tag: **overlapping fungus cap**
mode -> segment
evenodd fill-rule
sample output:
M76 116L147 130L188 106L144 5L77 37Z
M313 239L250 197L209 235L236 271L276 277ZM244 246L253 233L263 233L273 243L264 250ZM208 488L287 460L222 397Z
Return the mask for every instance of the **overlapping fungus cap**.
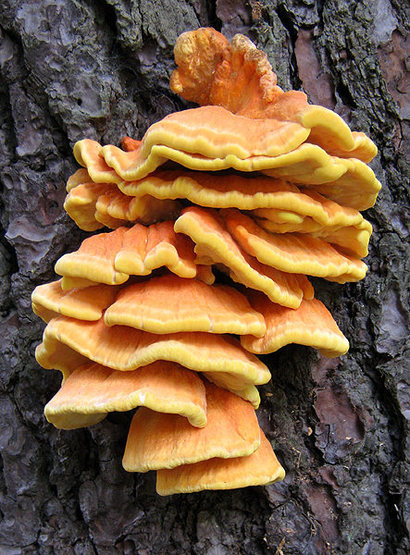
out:
M270 208L257 208L251 213L258 225L273 233L290 233L294 232L308 234L312 236L321 238L342 248L345 253L361 257L367 256L369 240L372 232L372 225L364 219L360 212L352 208L340 205L328 199L316 192L305 189L301 194L308 198L310 202L299 206L299 199L293 197L289 206L292 210L280 211Z
M320 238L331 244L335 245L340 248L340 252L361 258L368 256L368 248L369 242L372 232L372 225L364 219L360 224L348 226L342 228L321 226L315 222L310 218L304 218L303 221L285 222L280 222L276 221L275 215L268 215L274 219L262 218L255 218L256 223L262 228L272 233L295 233L309 234L310 236Z
M263 120L250 120L241 116L236 116L218 106L207 106L172 114L150 127L144 137L138 150L126 152L112 145L101 146L93 141L85 140L76 143L74 150L78 162L86 167L90 176L95 183L118 183L139 180L149 175L169 159L187 168L203 171L217 171L231 168L244 172L260 171L272 177L285 179L315 189L336 202L362 210L373 205L381 185L370 168L363 162L357 159L341 158L329 155L322 147L306 142L291 150L292 142L276 137L272 129L272 143L268 150L274 154L260 154L266 146L264 142L248 135L250 130ZM226 118L237 118L234 133L226 137Z
M296 309L300 304L303 297L313 298L313 289L305 275L286 273L261 263L255 258L243 251L233 239L218 213L210 209L205 209L197 207L189 207L183 211L182 215L176 220L174 227L175 231L188 235L195 243L195 252L197 256L197 262L205 264L221 264L227 268L232 279L250 288L262 291L274 302Z
M104 159L101 155L101 145L96 141L88 139L83 139L74 145L73 153L77 161L83 168L81 168L82 173L76 173L67 181L67 191L70 191L72 187L76 185L80 180L84 183L87 178L91 179L95 183L120 183L121 179L115 171L107 165Z
M247 37L236 34L230 44L224 36L210 28L201 28L194 31L183 33L177 40L174 50L175 60L178 67L171 76L170 85L171 89L184 98L204 106L209 105L222 106L233 113L257 119L264 118L297 123L309 131L309 142L323 146L328 152L336 156L356 158L368 162L376 155L377 149L373 142L363 133L352 133L344 121L335 113L323 107L308 104L306 95L299 91L284 92L277 85L277 80L265 53L257 49Z
M127 411L143 405L154 411L181 415L181 419L189 421L189 426L202 427L206 425L206 398L204 385L199 375L171 362L160 361L146 366L136 371L122 372L90 362L78 367L68 376L57 393L45 407L45 414L48 421L58 428L71 429L92 425L102 420L109 411Z
M167 221L146 227L140 224L135 224L132 228L121 227L109 233L102 233L85 239L77 251L64 255L56 262L55 271L64 277L62 285L64 289L64 279L87 280L83 285L90 285L90 282L104 283L110 285L125 283L131 275L143 276L148 275L155 269L165 266L172 272L184 278L191 278L197 276L198 268L194 260L193 243L184 235L176 234L173 228L173 222ZM76 285L75 280L72 285Z
M227 229L240 246L249 254L257 258L259 262L285 272L305 274L332 279L342 283L349 281L358 281L366 275L367 266L357 258L339 252L337 248L320 238L315 238L305 234L292 233L286 234L275 234L265 231L252 219L236 210L222 210L220 213Z
M271 376L267 367L255 356L244 350L236 339L230 336L198 332L191 332L157 335L124 326L117 325L110 327L105 326L103 318L95 322L80 320L63 316L58 316L49 322L43 334L43 342L36 348L36 358L39 364L45 368L61 370L66 378L77 368L90 360L113 369L123 371L131 371L159 360L165 360L175 362L191 370L202 372L213 382L248 399L254 404L258 404L259 398L252 386L268 382Z
M127 230L123 227L117 229L113 232L92 236L84 240L77 252L64 255L57 262L55 266L55 270L57 274L70 277L82 278L99 283L105 283L109 285L116 285L121 284L128 280L129 276L127 273L117 271L114 265L116 255L122 245L123 237Z
M234 208L251 211L251 215L261 219L260 225L273 232L282 233L293 232L310 233L335 243L360 256L366 256L369 238L372 230L370 225L357 210L337 204L316 192L308 190L301 191L297 186L281 180L276 180L260 175L245 177L238 174L221 174L216 178L214 174L203 172L190 172L182 170L158 171L137 181L114 184L98 184L76 180L77 185L71 188L65 203L65 209L83 230L96 229L102 225L99 220L98 206L103 205L108 217L112 218L110 227L117 227L125 223L141 220L140 204L149 209L154 199L162 201L166 200L185 199L197 205L215 208ZM106 202L106 191L108 187L110 192L109 196L110 202ZM80 175L84 175L84 170L79 170ZM174 215L171 210L168 217Z
M105 310L104 321L107 326L123 325L147 331L156 334L165 334L183 332L205 332L221 334L227 333L239 335L253 335L260 337L264 335L266 330L264 318L250 306L247 298L233 287L222 285L208 285L194 279L186 279L170 275L158 276L124 288L118 295L116 301Z
M319 350L325 357L337 357L346 353L350 344L338 327L332 316L322 302L317 299L303 300L298 309L293 310L271 302L262 294L255 292L249 292L248 297L253 307L263 314L267 328L265 336L261 338L257 338L250 336L241 337L241 343L244 348L253 353L260 354L266 354L274 352L282 347L291 343L295 343L313 347Z
M103 146L99 153L107 165L113 169L124 180L128 181L145 177L169 159L191 169L214 171L231 167L245 171L271 168L276 158L291 152L300 146L308 134L307 130L296 123L265 119L256 120L235 115L219 106L205 106L171 114L151 126L143 137L140 147L136 151L125 152L112 145ZM74 153L78 161L86 163L79 151L85 150L82 141L74 146ZM261 168L251 167L253 163Z
M267 485L283 479L285 475L285 471L279 463L269 442L261 430L261 440L260 447L248 456L228 459L214 458L206 461L183 465L170 469L157 470L157 493L164 496L179 493L188 493L206 490L220 490L240 488L259 485Z
M309 189L301 189L295 185L283 180L274 180L262 175L253 173L246 175L235 173L229 174L223 173L218 175L205 172L190 172L182 169L176 170L159 170L141 180L128 182L124 181L118 184L118 188L127 195L138 198L147 195L160 199L185 199L196 205L214 208L236 208L249 211L260 217L268 217L269 213L275 210L284 215L292 212L302 217L310 217L319 224L327 227L356 225L363 221L363 217L356 209L340 205ZM288 221L285 216L284 222Z
M89 231L94 231L103 227L116 228L130 221L148 225L163 220L172 219L178 214L182 206L178 201L157 199L152 196L140 195L132 199L120 195L118 188L114 183L94 183L86 170L78 170L67 185L68 193L64 203L64 209L82 230Z
M53 282L36 287L32 294L32 304L33 312L40 317L46 322L59 315L63 315L83 320L97 321L101 318L105 309L112 304L120 288L114 286L100 285L89 287L85 289L73 289L65 292L61 287L61 279Z
M170 469L185 464L190 464L216 457L224 458L247 457L260 446L260 433L255 411L248 402L231 393L212 384L206 383L207 415L207 425L201 429L192 427L185 418L171 414L165 414L142 408L136 412L131 425L124 454L123 465L128 472L143 472L166 468Z

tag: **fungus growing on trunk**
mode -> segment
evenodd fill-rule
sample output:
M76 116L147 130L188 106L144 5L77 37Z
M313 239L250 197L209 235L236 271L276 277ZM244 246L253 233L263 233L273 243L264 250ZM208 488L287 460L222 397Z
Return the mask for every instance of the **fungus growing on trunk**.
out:
M284 471L257 422L255 411L261 401L256 386L269 382L269 368L254 355L271 353L292 342L314 347L329 358L344 354L350 346L325 306L316 298L306 274L341 283L363 279L367 268L360 258L366 255L372 228L359 212L373 205L381 185L367 164L376 154L375 144L362 133L352 132L339 115L319 106L309 105L303 92L281 90L265 54L240 34L230 42L212 28L183 33L175 45L176 69L171 78L171 90L201 106L171 114L151 126L140 141L124 136L121 148L86 139L75 144L73 153L81 167L68 179L65 208L80 228L91 232L106 226L114 231L87 238L76 252L63 255L54 267L62 280L35 288L32 309L48 323L35 355L41 366L63 372L62 388L46 406L46 418L58 427L69 429L96 424L111 411L125 411L140 406L130 428L123 464L128 471L157 470L157 490L160 495L268 484L284 478ZM216 284L222 271L238 284Z

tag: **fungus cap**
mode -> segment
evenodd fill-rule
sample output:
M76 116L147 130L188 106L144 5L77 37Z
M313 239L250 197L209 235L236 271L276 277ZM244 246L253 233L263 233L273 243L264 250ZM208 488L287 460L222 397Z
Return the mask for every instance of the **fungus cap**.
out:
M205 490L220 490L240 488L250 486L271 484L284 478L285 472L277 459L269 442L261 430L261 440L260 447L248 456L229 459L216 458L188 465L179 466L173 469L163 469L157 471L157 493L164 496L179 493L188 493Z
M322 302L317 299L303 300L299 308L294 310L269 302L263 295L254 292L249 295L249 299L252 305L263 314L266 322L267 330L266 334L263 338L257 339L251 336L245 336L241 338L241 343L244 348L253 353L262 354L271 353L290 343L296 343L316 348L325 356L332 358L345 354L349 348L349 343L337 325L332 316Z
M221 381L225 375L230 375L235 382L237 389L241 383L243 388L249 384L256 385L268 382L271 376L269 370L258 358L244 350L234 337L199 332L156 335L124 326L107 327L102 319L96 322L88 322L62 316L58 316L48 323L43 335L43 343L36 348L36 359L42 367L59 369L67 374L82 364L83 357L113 369L124 371L134 370L158 360L169 360L195 371L221 373ZM67 348L78 355L67 353Z
M230 43L220 33L208 28L201 28L194 31L183 33L177 40L174 51L177 68L173 73L170 80L171 89L184 98L202 105L215 105L222 106L236 114L246 115L251 118L266 118L299 123L309 131L309 141L325 147L327 151L338 156L359 158L368 163L377 153L377 149L373 142L362 133L353 133L339 115L323 107L308 104L306 95L299 91L291 91L284 93L277 85L277 80L265 53L257 49L247 37L239 34L235 35Z
M90 363L90 359L61 342L51 335L44 335L43 343L38 346L36 350L36 358L39 364L45 368L49 369L53 368L61 371L63 375L63 382L68 379L73 371L83 365ZM260 403L260 397L257 388L253 385L245 382L241 373L230 374L231 367L228 367L227 372L223 372L220 368L216 371L206 371L206 377L213 383L218 386L234 393L243 399L250 402L256 410Z
M74 187L72 184L64 202L64 209L77 225L81 229L88 231L96 231L104 226L96 216L96 202L108 192L117 190L115 184L101 183L94 183L90 181L81 183L77 183Z
M73 150L74 156L79 164L85 168L92 182L97 183L118 183L121 179L112 168L107 165L101 153L101 145L96 141L88 139L84 139L75 143ZM67 184L67 189L71 188L72 184L76 182L76 177L72 181ZM84 173L82 174L73 174L79 177L85 175Z
M79 185L86 183L94 183L90 176L86 168L80 168L69 177L67 181L66 188L67 194L74 188Z
M145 472L165 468L172 468L185 464L190 464L216 457L229 458L248 456L260 446L260 433L255 411L251 405L236 395L207 382L206 387L207 415L207 425L199 429L190 425L186 419L173 414L160 414L144 408L138 410L133 418L129 432L123 460L123 467L129 472Z
M89 237L83 241L80 247L76 252L63 255L57 262L55 266L56 273L63 276L87 279L94 282L115 285L123 283L128 280L129 275L123 272L117 271L115 267L115 258L122 245L124 235L127 231L126 227L121 227L110 233L104 233Z
M47 284L41 285L36 287L32 294L32 302L33 312L47 322L60 314L82 320L99 320L102 316L104 310L113 303L116 296L119 290L118 287L111 287L104 285L97 285L83 289L73 289L69 291L64 291L61 287L61 279Z
M109 411L127 411L141 405L155 411L180 415L181 419L189 421L189 426L202 427L206 425L206 397L204 384L197 374L186 369L175 363L160 361L130 372L121 372L93 363L88 363L74 370L66 379L57 393L45 407L45 414L48 421L58 428L69 429L92 425L103 419Z
M176 221L174 227L175 231L186 234L196 243L195 250L198 256L198 263L209 263L216 264L221 263L229 269L229 273L233 280L243 284L248 287L263 291L271 300L292 308L298 307L305 294L310 298L314 295L306 276L285 273L262 264L242 250L233 239L231 235L225 228L221 219L215 211L196 207L188 207Z
M279 222L274 220L275 215L269 213L269 218L263 218L255 217L255 222L263 229L271 233L281 233L279 234L294 233L307 234L312 237L319 238L340 248L340 253L360 258L367 256L369 242L372 232L372 227L369 221L364 220L360 223L356 225L346 226L338 227L340 226L329 227L320 225L308 216L301 221L295 221Z
M261 263L285 272L304 274L326 278L330 277L341 282L348 281L358 281L364 277L368 267L357 258L342 254L334 247L322 239L303 234L292 233L286 234L278 234L270 233L261 228L254 220L234 209L221 211L221 216L225 223L226 227L237 242L247 253L257 258Z
M107 326L120 325L129 326L156 334L164 334L196 331L222 334L227 333L239 335L249 334L259 337L264 335L266 328L263 317L249 305L246 297L232 287L223 285L209 285L194 279L186 279L170 275L158 276L124 288L118 295L116 300L105 312L104 321Z
M293 182L313 186L334 182L352 169L347 160L330 156L320 146L304 143L290 151L284 148L285 152L274 155L260 154L253 154L249 144L249 152L238 150L235 144L225 144L218 154L215 150L209 148L207 137L201 135L202 130L199 126L198 130L193 127L191 133L197 135L196 145L197 151L186 151L181 149L171 137L167 137L167 143L152 143L149 150L141 147L138 151L126 152L112 145L101 146L101 155L108 166L112 167L121 180L132 181L143 178L153 172L167 161L172 161L192 170L213 172L230 168L244 172L261 171L266 174L278 178L284 178ZM374 176L363 174L362 178L373 183ZM144 136L149 137L151 127ZM363 187L368 187L368 183L364 180ZM208 153L215 152L214 156L209 156ZM261 146L256 152L263 151ZM193 110L204 110L204 108L198 108ZM176 116L182 112L170 115ZM246 129L244 124L244 136ZM102 174L100 181L104 178Z
M60 281L61 281L61 289L64 291L69 291L73 289L82 289L95 286L100 285L99 283L85 278L65 276L63 276Z
M175 129L161 137L155 132L150 138L151 128L147 132L139 148L134 151L126 152L112 145L100 146L99 158L104 160L105 167L110 167L117 178L109 180L105 168L99 174L92 160L87 162L92 167L87 167L95 182L107 183L139 180L149 175L169 159L189 169L212 172L231 168L244 172L260 171L270 176L283 179L314 188L335 201L359 209L366 209L373 205L381 186L371 169L360 160L331 156L320 146L309 143L303 143L289 151L290 143L286 146L276 147L283 149L281 154L278 149L276 155L256 154L264 149L260 141L254 144L249 143L247 148L231 142L219 146L220 134L217 126L212 131L215 137L213 142L209 140L209 129L204 129L201 125L201 120L205 115L204 111L219 107L206 107L190 110L202 110L187 128L190 134L186 138L191 150L182 150L183 140L174 138ZM178 112L166 117L163 122L170 118L184 120L183 112ZM242 141L249 141L244 124ZM77 150L85 150L80 141ZM167 124L160 122L165 128L170 127L169 120ZM223 124L219 116L216 123ZM197 138L192 142L192 135ZM273 146L270 150L274 152Z
M377 179L372 169L360 160L351 158L343 160L344 171L337 179L315 185L314 188L317 192L339 204L361 210L366 210L374 205L381 187L381 183ZM307 182L304 186L310 186Z
M197 274L197 267L194 261L193 243L187 237L176 234L174 230L172 221L166 221L146 227L135 225L124 235L122 246L116 255L114 264L116 269L132 275L148 275L154 270L164 266L177 275L184 278L194 278Z
M198 269L194 259L193 243L188 237L176 234L173 228L173 222L167 221L145 227L141 224L136 224L130 228L120 227L108 233L102 233L85 239L77 251L62 256L57 262L55 268L56 272L63 276L62 289L68 289L74 287L85 287L99 283L114 285L124 283L128 280L130 275L146 276L154 270L163 266L168 267L170 271L184 278L192 278L197 275ZM209 273L206 279L211 279Z

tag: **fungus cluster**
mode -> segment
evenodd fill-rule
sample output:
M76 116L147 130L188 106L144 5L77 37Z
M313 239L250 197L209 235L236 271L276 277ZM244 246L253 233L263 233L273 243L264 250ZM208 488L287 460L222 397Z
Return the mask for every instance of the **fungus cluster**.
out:
M177 68L171 78L171 90L201 106L175 113L152 125L140 141L124 137L121 148L85 139L75 145L74 154L81 167L68 181L65 209L82 230L113 229L87 238L76 252L64 255L55 266L59 281L37 287L32 296L34 312L47 322L42 342L36 349L36 358L43 367L63 372L62 387L45 408L46 418L58 428L71 429L98 423L111 411L127 411L138 407L131 424L123 460L124 469L133 472L157 471L157 490L160 495L273 483L285 474L255 418L260 399L256 386L270 381L270 371L256 355L271 353L292 342L317 348L329 358L344 354L350 346L325 306L315 297L308 275L342 283L362 280L367 269L361 258L366 256L371 226L358 211L373 206L380 186L367 164L376 154L376 146L362 133L352 132L338 115L320 106L309 105L303 92L280 90L268 60L246 37L237 34L230 44L220 33L208 28L182 34L175 46ZM217 284L215 276L229 276Z

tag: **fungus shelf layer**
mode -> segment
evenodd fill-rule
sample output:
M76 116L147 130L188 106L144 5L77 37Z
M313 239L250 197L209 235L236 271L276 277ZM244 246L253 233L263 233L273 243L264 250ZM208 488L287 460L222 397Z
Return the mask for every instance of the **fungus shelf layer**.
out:
M201 107L174 113L153 124L140 140L124 137L121 148L85 138L74 146L74 154L81 167L69 178L64 208L81 229L91 232L106 227L111 230L85 239L77 251L63 255L54 268L62 279L36 288L32 298L34 312L48 323L35 354L41 366L63 372L62 388L45 407L46 418L58 428L70 429L97 424L110 412L137 409L129 433L123 461L124 469L133 472L157 471L157 490L159 495L269 484L284 478L284 471L258 424L255 411L261 401L256 386L270 381L270 371L256 355L271 353L292 342L316 348L322 355L333 357L344 354L350 345L325 306L316 298L307 274L342 283L364 278L367 268L360 258L366 256L372 228L359 212L373 205L381 185L368 165L377 152L374 143L361 132L352 132L340 116L320 106L309 105L303 92L281 90L266 56L241 34L229 41L214 29L207 28L181 34L174 48L177 68L171 76L170 89ZM217 283L224 273L231 277L230 285Z

